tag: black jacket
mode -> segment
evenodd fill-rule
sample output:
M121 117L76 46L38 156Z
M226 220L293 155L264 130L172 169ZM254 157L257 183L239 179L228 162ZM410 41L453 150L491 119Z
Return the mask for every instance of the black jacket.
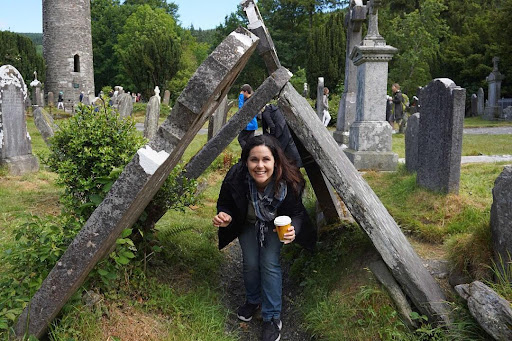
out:
M247 179L248 170L246 166L240 161L229 170L222 184L217 204L217 212L224 212L228 214L232 217L232 222L226 227L219 227L218 233L219 241L219 249L221 249L238 237L246 220L249 201L249 187ZM313 249L317 238L317 232L310 219L302 203L301 197L296 195L293 189L288 188L287 195L277 210L277 216L282 215L289 215L292 219L292 225L295 229L296 237L295 241L307 249Z

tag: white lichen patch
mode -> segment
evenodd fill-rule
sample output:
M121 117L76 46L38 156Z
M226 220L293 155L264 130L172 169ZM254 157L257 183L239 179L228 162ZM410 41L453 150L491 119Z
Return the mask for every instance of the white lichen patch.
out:
M248 47L252 46L252 45L254 41L250 36L236 32L233 32L229 35L231 35Z
M0 89L8 85L14 85L22 90L24 100L28 99L27 98L27 87L21 75L18 70L14 67L10 65L5 65L0 67Z
M43 85L42 84L39 80L35 79L37 80L33 80L30 84L31 87L35 87Z
M237 47L237 52L242 55L243 53L244 55L245 50L240 46Z
M149 146L146 146L140 149L136 152L139 156L139 163L146 173L146 174L153 175L158 168L163 164L170 154L164 151L157 152Z

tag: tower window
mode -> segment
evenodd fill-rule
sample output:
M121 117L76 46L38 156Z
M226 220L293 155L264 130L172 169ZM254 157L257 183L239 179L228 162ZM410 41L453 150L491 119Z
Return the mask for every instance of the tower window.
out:
M80 58L78 54L74 55L74 72L80 72Z

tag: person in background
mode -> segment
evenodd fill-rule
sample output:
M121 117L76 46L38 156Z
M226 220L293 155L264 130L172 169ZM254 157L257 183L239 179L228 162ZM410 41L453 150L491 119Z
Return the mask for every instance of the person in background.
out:
M255 135L255 131L258 129L257 116L256 114L245 128L239 133L238 138L239 143L242 149L243 149L248 140ZM252 95L253 91L251 86L248 84L244 84L241 89L239 96L238 106L239 110L244 104Z
M63 93L64 92L60 91L58 97L58 104L57 109L61 109L64 110L64 106Z
M82 90L79 96L79 102L83 102L84 93Z
M404 113L403 101L404 101L401 90L400 91L400 86L398 83L394 83L392 86L393 116L393 122L397 123L400 128L403 119ZM393 128L393 133L394 131L394 126Z
M391 96L387 95L386 98L387 98L386 103L386 120L391 126L393 130L393 99Z
M214 226L218 228L219 250L238 237L242 251L243 263L243 276L246 295L246 302L236 310L238 318L243 321L250 321L260 306L263 321L262 336L263 341L279 341L282 324L281 319L282 297L282 277L280 261L280 253L282 246L295 241L307 249L313 249L316 241L316 232L302 203L302 195L305 183L304 179L299 169L289 162L281 149L277 140L269 135L260 135L249 139L243 148L240 161L229 170L222 184L217 204L217 213L212 220ZM288 215L292 222L284 236L284 242L280 241L273 224L274 217Z

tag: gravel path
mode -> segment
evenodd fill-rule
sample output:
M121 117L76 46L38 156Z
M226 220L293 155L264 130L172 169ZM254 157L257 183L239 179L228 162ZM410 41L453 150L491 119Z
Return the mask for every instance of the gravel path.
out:
M507 134L512 134L512 127L486 127L484 128L465 128L463 131L464 134L486 134L490 135Z
M255 315L251 321L245 322L238 320L236 313L237 308L245 302L245 292L242 275L242 256L238 240L235 240L223 250L226 260L225 265L222 271L220 280L222 288L225 292L223 299L230 312L228 323L226 327L227 331L237 331L240 335L240 341L255 341L261 339L261 329L262 321L260 311ZM298 341L306 341L313 340L303 328L300 321L302 321L301 314L294 307L293 302L298 290L297 284L292 282L288 277L288 268L286 264L282 263L283 277L283 297L282 320L283 326L281 334L281 340Z

